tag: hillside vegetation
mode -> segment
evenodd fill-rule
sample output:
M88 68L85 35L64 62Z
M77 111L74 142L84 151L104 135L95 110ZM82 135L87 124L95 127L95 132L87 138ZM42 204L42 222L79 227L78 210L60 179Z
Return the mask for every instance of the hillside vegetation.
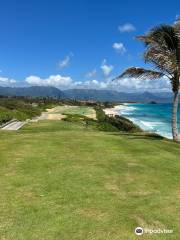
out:
M34 105L29 102L26 102L28 101L24 99L8 98L0 98L0 125L12 119L24 120L34 118L32 117L38 116L41 114L41 110L39 106L38 105Z
M4 124L12 119L16 119L22 121L26 120L27 119L31 119L38 116L44 111L49 108L52 108L56 106L68 105L72 106L77 105L81 105L83 110L83 106L93 106L97 104L95 103L81 102L80 101L72 100L62 100L50 98L38 98L18 97L4 97L0 96L0 125Z
M12 97L0 97L0 125L12 119L16 119L22 121L26 120L27 119L31 119L34 117L38 116L43 112L41 111L46 111L46 108L50 108L60 103L58 101L54 99L42 98Z

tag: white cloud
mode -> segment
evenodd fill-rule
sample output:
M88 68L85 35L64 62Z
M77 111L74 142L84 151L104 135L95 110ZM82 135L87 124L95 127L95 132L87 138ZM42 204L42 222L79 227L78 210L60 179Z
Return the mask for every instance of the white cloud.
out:
M103 73L106 77L109 76L109 75L112 71L114 67L112 65L108 65L106 59L104 59L102 63L101 68L103 72Z
M126 48L125 48L123 43L122 42L116 43L118 42L115 42L112 47L119 53L122 54L126 52Z
M154 80L143 80L131 78L125 78L118 81L112 81L113 77L106 76L105 80L101 81L95 79L84 81L75 81L69 76L54 75L50 75L50 76L46 78L42 78L38 76L30 76L26 78L22 81L17 81L13 79L5 77L0 77L0 86L20 86L18 87L25 86L52 86L56 87L60 89L70 89L74 88L89 89L109 89L118 91L131 92L135 92L150 91L150 92L169 91L171 88L171 84L167 77L164 77L160 79ZM111 65L107 65L106 60L104 60L101 66L107 66L103 70L106 75L111 73L108 67L112 69Z
M102 82L95 79L87 81L73 81L71 77L64 77L60 75L52 75L47 78L44 79L37 76L30 76L25 79L26 83L27 83L32 86L53 86L61 89L80 88L95 89L99 89L106 88L107 86L106 82Z
M80 81L74 82L72 86L71 87L78 89L107 89L107 82L101 81L99 81L95 79L87 81Z
M61 62L60 60L58 64L59 68L64 68L68 66L70 61L70 57L68 56L66 56L65 59L64 58Z
M163 91L168 91L171 89L170 82L166 77L160 78L162 79L152 80L143 80L131 78L125 78L118 81L114 81L110 78L107 79L109 80L99 81L96 79L85 81L73 81L71 77L66 77L59 75L52 75L47 78L44 79L37 76L30 76L25 79L26 83L30 85L45 86L53 86L62 89L78 88L81 89L109 89L119 91L129 92L154 91L152 92L158 91L156 92Z
M175 20L174 24L176 24L180 22L180 15L178 13L175 18Z
M108 85L108 88L117 89L121 91L126 91L124 92L133 91L137 91L135 92L142 91L167 91L171 89L170 82L167 77L162 77L164 78L153 80L148 80L150 79L143 80L132 78L125 78L118 81L110 81Z
M133 24L129 23L125 23L124 25L120 25L118 28L119 31L123 33L124 32L131 32L136 30L136 29Z
M61 70L62 69L66 67L70 64L71 57L73 57L73 53L72 52L68 54L64 59L59 61L58 66Z
M0 86L13 86L16 82L16 80L15 79L11 79L6 77L0 77Z
M49 76L50 77L44 79L37 76L30 76L25 79L25 82L29 84L29 85L46 86L52 86L60 88L65 88L71 86L71 85L73 81L71 78L72 77L66 76L56 75L53 75Z
M97 73L96 69L95 69L91 71L86 74L86 77L89 78L95 77Z
M156 92L165 91L169 91L171 88L170 83L168 79L164 77L165 78L154 80L142 80L131 78L125 78L121 80L117 81L112 81L112 79L110 78L106 81L99 81L94 79L89 81L85 81L75 82L72 83L71 87L75 88L79 88L84 89L82 88L89 89L106 89L118 91L131 92L138 92L149 91Z
M100 89L102 89L106 88L107 85L106 82L100 81L94 79L94 80L89 81L85 81L83 85L83 88Z

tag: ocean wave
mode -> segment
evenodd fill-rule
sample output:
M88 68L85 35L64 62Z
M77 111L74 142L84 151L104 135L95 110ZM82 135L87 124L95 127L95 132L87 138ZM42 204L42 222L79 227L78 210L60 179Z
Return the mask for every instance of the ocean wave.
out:
M137 109L138 108L126 105L121 105L119 108L120 113L123 115L130 115L134 114L134 113Z
M142 123L146 126L150 128L153 128L157 126L163 125L163 122L157 122L143 121L141 120Z
M127 105L118 105L112 108L108 108L103 110L107 113L105 114L111 114L116 115L114 114L121 115L132 115L137 108L136 107L132 107Z
M172 139L172 133L170 132L161 131L157 130L157 134L158 134L166 138L171 139Z
M171 131L163 130L158 129L159 126L163 126L164 124L164 128L166 127L163 122L153 122L143 121L136 118L133 118L129 117L127 118L133 122L133 123L137 125L142 129L145 131L157 133L158 134L169 139L172 139L172 136Z

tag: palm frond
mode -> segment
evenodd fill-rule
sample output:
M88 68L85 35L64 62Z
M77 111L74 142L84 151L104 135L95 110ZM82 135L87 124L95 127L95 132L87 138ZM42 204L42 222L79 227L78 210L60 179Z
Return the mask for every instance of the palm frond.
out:
M152 46L148 48L147 48L145 52L144 53L143 58L144 56L145 63L152 63L155 67L155 69L157 69L163 72L163 73L172 75L173 72L176 71L178 63L177 64L177 59L175 55L167 49L163 49L159 48L156 46Z
M153 40L149 35L148 33L148 35L144 35L136 36L136 40L137 39L145 43L146 46L154 42Z
M174 26L176 37L178 40L177 48L176 52L177 60L179 71L180 73L180 17L175 24L174 25Z
M119 80L126 77L130 78L147 79L155 79L160 78L165 75L164 74L164 73L156 71L149 70L142 68L136 67L133 67L126 69L123 73L114 79L115 80Z
M150 30L147 34L142 36L138 36L137 39L144 42L146 45L151 44L165 44L168 49L173 51L177 49L177 45L179 40L178 39L176 34L175 29L173 26L169 25L161 25L159 26L154 28Z
M145 43L146 49L144 56L145 63L146 62L152 63L156 67L154 68L159 69L165 73L167 73L173 75L173 74L178 67L180 72L180 26L179 24L175 24L173 25L161 25L152 29L146 34L142 36L138 36L137 39Z

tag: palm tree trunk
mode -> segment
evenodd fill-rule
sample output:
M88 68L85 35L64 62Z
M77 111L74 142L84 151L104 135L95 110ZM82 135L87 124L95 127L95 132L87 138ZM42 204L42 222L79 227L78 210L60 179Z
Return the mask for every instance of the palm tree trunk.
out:
M176 141L180 140L179 137L177 125L177 119L178 103L178 91L177 89L174 93L173 102L172 118L172 130L173 140Z

